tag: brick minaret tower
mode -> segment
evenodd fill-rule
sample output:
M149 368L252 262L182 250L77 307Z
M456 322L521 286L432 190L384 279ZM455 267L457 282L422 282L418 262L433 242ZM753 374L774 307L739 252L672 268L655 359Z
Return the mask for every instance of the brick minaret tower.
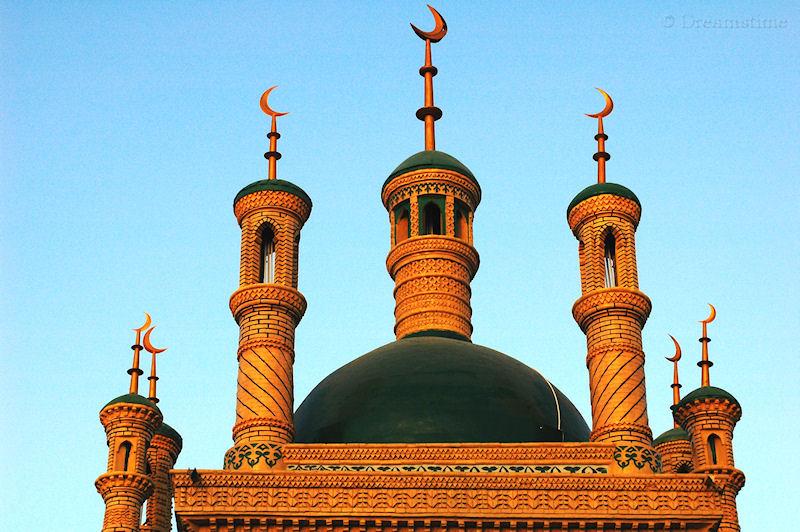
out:
M106 432L108 451L107 471L96 480L95 485L106 505L102 531L107 532L138 532L140 528L142 504L153 493L154 483L147 471L147 450L155 432L161 426L163 417L155 402L138 394L139 362L141 334L151 323L149 314L145 324L136 330L136 340L132 348L134 352L134 362L131 369L131 384L129 393L116 398L105 405L100 413L100 420Z
M412 156L398 166L383 185L382 201L389 213L391 230L391 248L386 261L388 271L395 283L395 334L398 339L416 335L434 334L469 340L472 332L470 299L471 295L470 283L479 266L479 256L473 245L472 221L481 196L480 187L472 172L452 156L436 150L434 125L443 113L433 103L433 78L438 72L431 62L431 44L440 41L446 33L447 27L440 14L429 6L437 23L433 32L424 32L411 25L413 29L426 43L425 65L419 70L425 81L424 106L417 111L417 117L425 123L425 150Z
M698 364L701 368L701 387L690 392L676 405L672 407L675 420L689 433L692 447L693 472L708 474L724 497L723 519L719 528L719 532L736 532L740 530L736 505L736 496L744 485L745 480L744 473L735 467L733 451L733 431L742 414L742 409L737 399L727 391L710 385L709 369L712 364L708 357L708 344L710 340L707 333L707 325L716 318L716 310L711 305L711 314L707 319L702 321L702 359Z
M686 473L692 471L692 451L688 433L675 421L673 428L665 432L655 439L653 443L655 449L662 456L662 470L667 473ZM667 357L667 360L673 363L673 382L671 386L673 393L673 407L680 402L680 391L681 385L679 381L678 364L682 354L680 346L676 339L670 335L675 346L676 351L673 357Z
M613 110L613 102L605 92L601 91L606 99L606 108L600 113L590 116L598 118L598 152L593 156L598 162L598 183L585 189L574 198L567 210L568 223L579 244L579 259L582 295L573 305L573 316L587 337L587 365L589 372L593 430L590 441L617 443L620 453L637 453L643 455L622 471L635 473L646 466L655 471L661 469L657 456L652 450L652 436L647 417L644 365L641 332L651 310L650 299L639 290L635 248L635 231L641 217L641 205L635 194L621 185L605 182L605 161L611 157L604 150L605 136L602 119Z
M309 196L294 184L276 178L277 144L276 117L286 113L275 113L268 105L268 96L273 87L264 93L261 100L262 111L271 116L270 149L265 155L269 162L269 179L252 183L239 192L234 201L234 212L242 231L239 288L231 295L230 308L240 329L237 358L239 367L235 424L233 428L234 446L226 454L224 468L262 470L272 468L281 457L281 446L293 440L293 370L295 329L306 310L306 301L297 288L300 232L313 207Z
M150 475L154 483L154 489L152 495L147 499L146 512L146 521L141 527L141 532L169 532L171 528L173 491L169 472L174 466L182 447L182 439L178 432L164 422L155 432L147 452L147 461L150 471Z

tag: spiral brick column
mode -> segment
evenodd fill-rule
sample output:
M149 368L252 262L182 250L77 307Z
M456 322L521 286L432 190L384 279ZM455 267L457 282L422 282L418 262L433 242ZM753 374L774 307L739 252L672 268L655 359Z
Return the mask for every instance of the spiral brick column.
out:
M292 441L294 432L293 421L294 400L293 373L295 329L306 310L306 301L297 289L300 230L310 214L311 204L309 197L298 187L282 180L265 180L246 187L237 197L234 210L242 231L240 273L240 287L231 295L230 308L240 330L237 358L238 362L236 420L233 430L234 447L225 454L225 469L265 470L272 467L282 458L281 445ZM275 264L274 283L260 283L262 236L265 225L269 227L275 239Z
M660 462L652 447L652 436L647 413L644 366L645 356L642 348L641 331L651 311L651 302L638 288L634 235L641 213L641 207L632 192L616 184L597 184L581 193L567 211L569 225L578 240L582 295L573 306L573 316L587 337L587 365L589 373L593 427L591 441L617 443L622 472L635 473L646 467L653 472L660 470ZM610 237L615 244L615 286L605 286L605 246ZM629 455L637 456L637 460L624 460Z

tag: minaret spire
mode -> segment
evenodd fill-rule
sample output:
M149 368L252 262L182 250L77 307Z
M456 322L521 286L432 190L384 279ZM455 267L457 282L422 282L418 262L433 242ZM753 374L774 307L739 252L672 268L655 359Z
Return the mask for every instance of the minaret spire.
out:
M714 306L710 304L708 304L710 308L710 315L705 320L701 320L702 326L702 336L699 340L702 345L702 359L697 363L701 368L701 386L705 387L710 386L710 375L709 368L714 364L709 360L708 343L711 341L707 333L707 325L715 320L716 316L716 310Z
M613 101L609 95L602 89L596 88L603 96L605 100L605 106L603 110L595 114L587 114L586 116L598 119L598 133L594 136L598 143L598 150L593 156L594 160L598 162L598 173L597 175L598 183L606 183L605 162L610 159L610 154L605 151L605 141L609 138L604 132L603 121L603 117L608 116L613 110Z
M673 393L673 407L679 404L681 398L680 393L681 384L679 383L678 362L681 358L682 353L681 348L677 340L671 335L669 335L675 346L676 351L673 357L664 357L669 361L673 363L673 382L671 386ZM679 428L677 421L674 421L674 428Z
M159 402L156 392L156 383L158 379L156 369L156 355L165 351L166 351L166 348L155 348L150 341L150 336L155 328L155 326L149 329L148 329L144 336L143 341L144 347L151 355L151 372L148 378L149 382L149 394L148 399L155 403Z
M433 84L433 77L438 73L438 69L432 65L431 52L431 43L439 42L447 33L447 24L439 12L431 6L427 5L435 20L435 28L429 32L425 32L411 24L412 29L419 37L425 41L425 65L419 69L419 73L424 79L424 106L417 110L416 114L417 118L424 122L425 140L425 150L435 150L435 121L442 117L442 111L434 105Z
M281 154L277 150L277 141L281 136L277 131L277 117L287 115L287 112L277 112L270 108L268 101L269 95L277 86L272 86L263 93L260 99L260 106L263 112L271 117L271 129L267 136L269 139L269 151L263 155L268 161L268 177L271 181L277 178L277 160L281 159Z
M151 317L146 311L145 314L145 322L140 328L133 329L136 334L135 341L131 348L133 351L133 359L132 366L128 371L128 373L131 377L129 393L134 394L138 393L138 381L143 372L139 367L139 362L141 350L142 350L141 339L142 332L149 327L152 322Z

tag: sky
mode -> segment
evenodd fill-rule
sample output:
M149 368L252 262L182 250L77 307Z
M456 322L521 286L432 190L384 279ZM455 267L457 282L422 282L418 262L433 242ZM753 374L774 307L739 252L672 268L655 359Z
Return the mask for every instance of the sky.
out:
M297 332L295 375L296 407L323 377L360 355L393 340L393 284L384 267L389 241L388 217L378 196L384 179L402 160L423 148L423 126L413 115L422 102L423 45L407 23L429 30L434 23L423 2L2 2L0 6L0 381L4 398L0 417L0 511L7 529L90 531L102 525L103 504L92 483L105 470L107 450L98 412L108 400L127 392L133 331L148 310L157 326L152 343L169 348L159 359L159 394L166 421L184 436L178 468L219 468L230 444L235 402L237 329L227 303L238 282L239 230L231 208L234 195L248 183L265 178L268 122L257 106L262 91L276 84L270 104L281 112L278 176L300 185L313 198L314 210L302 233L299 286L309 305ZM616 109L606 121L609 180L632 188L644 206L636 241L640 286L654 304L643 335L650 421L655 435L670 428L672 333L683 345L681 376L685 393L699 385L700 324L712 302L719 314L710 328L711 382L736 395L744 409L733 440L736 463L748 479L737 501L743 530L778 530L796 507L800 402L796 337L800 329L798 228L800 9L796 3L709 2L688 6L674 2L440 2L435 5L447 20L450 32L434 49L436 103L445 114L437 124L437 147L457 157L473 171L484 190L473 228L482 263L473 284L474 341L514 356L549 377L590 421L585 338L570 315L580 291L576 241L567 227L565 209L575 194L595 181L596 122L583 115L603 108L596 86L612 94Z

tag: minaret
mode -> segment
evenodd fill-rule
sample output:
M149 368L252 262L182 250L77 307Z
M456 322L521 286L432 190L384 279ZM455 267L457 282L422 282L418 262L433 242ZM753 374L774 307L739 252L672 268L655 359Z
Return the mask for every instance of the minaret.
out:
M674 418L690 435L692 449L693 473L706 473L722 494L725 502L722 522L719 528L720 532L736 532L740 531L735 498L745 482L744 474L735 467L733 451L733 431L742 414L742 409L737 399L727 391L710 385L710 367L714 364L709 360L707 327L716 317L716 309L710 304L710 316L702 321L702 352L701 361L697 363L701 368L701 387L690 392L676 405L672 407Z
M481 197L481 189L472 172L454 157L435 149L435 123L443 114L433 103L433 78L438 72L431 60L431 44L440 41L447 33L447 23L433 7L428 6L435 20L435 29L425 33L412 24L412 29L425 43L425 62L419 71L424 80L424 105L415 115L424 123L425 149L408 158L391 173L382 188L382 201L389 214L391 233L391 248L386 261L388 271L395 283L395 332L397 339L423 335L437 335L469 341L472 333L470 298L471 294L470 283L479 266L479 256L473 245L473 216Z
M686 473L692 471L692 451L688 433L675 421L674 427L657 437L653 443L655 449L661 455L663 471L669 473ZM671 386L673 393L673 407L680 402L680 391L681 385L679 381L678 364L682 354L680 346L676 339L670 335L676 350L674 357L666 357L667 360L673 363L673 382Z
M154 483L154 489L152 495L147 499L145 523L141 527L141 532L169 532L171 528L173 491L169 471L174 468L175 463L182 448L182 438L177 431L165 423L162 423L153 436L147 451L147 462L150 469L150 475Z
M608 94L599 89L607 104L601 112L590 116L598 119L598 150L593 157L598 163L598 183L583 190L573 199L567 210L568 223L579 244L579 259L582 295L573 305L573 316L587 337L587 365L589 372L593 430L590 441L615 443L621 455L635 453L642 459L618 462L623 472L636 473L644 469L655 472L660 469L657 456L652 450L652 435L647 416L644 365L645 356L642 347L641 332L651 310L650 299L639 290L635 248L635 231L641 217L641 204L633 192L623 186L605 181L605 163L610 157L605 148L606 137L601 120L613 110L613 102Z
M277 149L279 136L275 119L286 114L273 111L267 102L273 86L261 96L261 109L271 117L270 148L265 155L268 161L268 179L252 183L239 192L234 201L234 212L241 229L241 252L239 288L231 295L230 308L240 329L238 352L238 380L235 424L233 428L234 446L225 455L225 469L262 470L272 468L281 457L281 446L294 438L293 411L294 406L293 371L295 329L307 308L305 298L297 289L300 232L311 211L312 203L308 195L294 184L277 178L277 161L281 156Z
M100 413L100 420L105 429L108 447L107 471L96 480L95 485L106 505L102 531L133 532L140 530L142 504L153 493L154 485L153 480L147 473L146 455L151 439L162 423L162 414L154 402L138 394L138 377L142 373L139 367L142 333L151 323L150 316L146 314L146 323L136 330L136 340L132 348L134 352L129 393L116 398L105 405Z

